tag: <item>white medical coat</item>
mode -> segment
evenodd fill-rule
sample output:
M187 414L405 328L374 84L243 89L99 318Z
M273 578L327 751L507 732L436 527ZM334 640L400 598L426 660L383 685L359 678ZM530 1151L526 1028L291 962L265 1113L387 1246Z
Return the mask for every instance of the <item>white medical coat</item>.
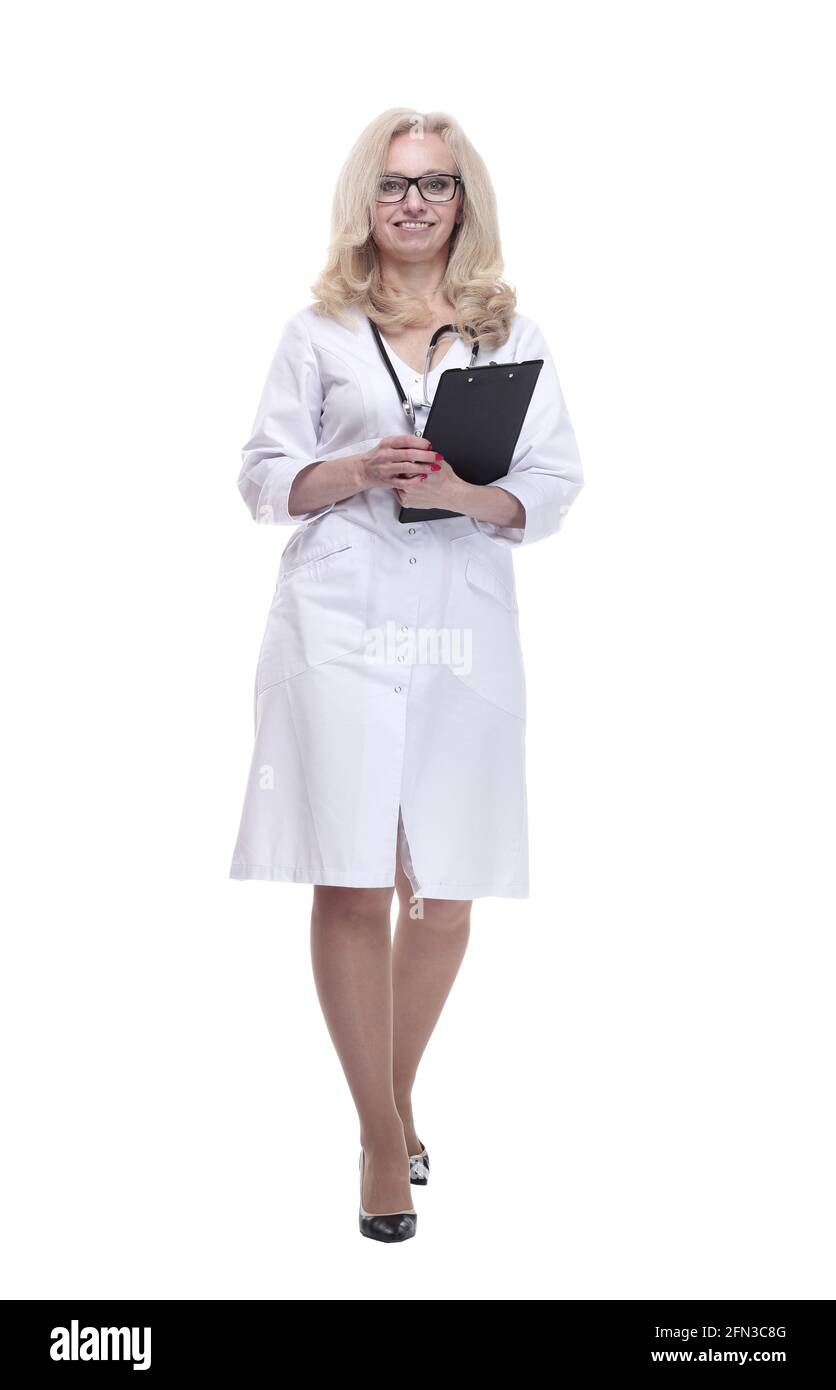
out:
M529 897L529 871L525 756L526 694L512 551L555 534L584 483L577 444L551 355L536 322L516 312L506 344L480 353L476 364L545 359L507 476L497 482L524 503L524 528L501 527L464 516L402 524L394 491L378 487L291 518L287 500L295 475L311 462L366 451L384 437L412 433L365 316L353 308L345 325L307 306L289 317L269 370L237 484L255 521L297 528L284 549L257 666L255 690L255 743L230 877L363 887L393 886L397 853L417 898ZM448 349L427 378L430 401L442 371L468 366L470 350L462 338L447 339ZM417 429L426 422L421 375L388 349L397 374L416 405Z

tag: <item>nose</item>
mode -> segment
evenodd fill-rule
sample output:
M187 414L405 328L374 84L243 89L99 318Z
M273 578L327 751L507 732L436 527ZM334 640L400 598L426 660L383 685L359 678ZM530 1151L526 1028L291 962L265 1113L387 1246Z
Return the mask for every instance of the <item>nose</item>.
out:
M418 216L426 213L427 206L414 186L409 191L409 195L401 202L401 208L410 216Z

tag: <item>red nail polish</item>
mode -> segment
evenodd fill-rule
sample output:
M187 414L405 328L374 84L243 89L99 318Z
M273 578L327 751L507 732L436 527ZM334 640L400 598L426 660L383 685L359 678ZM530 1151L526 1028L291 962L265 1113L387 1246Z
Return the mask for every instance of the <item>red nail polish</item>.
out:
M439 454L440 453L435 453L435 459L438 460L444 461L443 459L443 455Z
M431 465L432 470L440 471L441 465L435 463Z

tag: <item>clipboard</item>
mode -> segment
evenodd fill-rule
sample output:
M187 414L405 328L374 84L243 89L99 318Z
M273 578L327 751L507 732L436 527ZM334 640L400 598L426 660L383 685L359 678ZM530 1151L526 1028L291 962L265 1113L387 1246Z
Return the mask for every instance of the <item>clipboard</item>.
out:
M518 363L498 363L474 368L449 368L441 374L423 431L415 431L430 438L434 451L442 454L459 477L472 484L484 486L507 475L544 359L533 359ZM402 523L461 516L458 512L437 508L420 509L401 506L398 519Z

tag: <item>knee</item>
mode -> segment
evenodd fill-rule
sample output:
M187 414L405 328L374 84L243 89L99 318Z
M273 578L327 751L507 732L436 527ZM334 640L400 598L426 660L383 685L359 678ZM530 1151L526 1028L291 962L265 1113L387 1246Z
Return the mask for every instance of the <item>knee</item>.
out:
M389 920L391 901L391 890L320 885L314 887L313 915L329 922L338 922L349 928L352 924L363 925Z
M416 904L424 910L415 917L424 927L440 933L452 933L459 932L469 927L470 922L471 902L440 899L418 899Z

